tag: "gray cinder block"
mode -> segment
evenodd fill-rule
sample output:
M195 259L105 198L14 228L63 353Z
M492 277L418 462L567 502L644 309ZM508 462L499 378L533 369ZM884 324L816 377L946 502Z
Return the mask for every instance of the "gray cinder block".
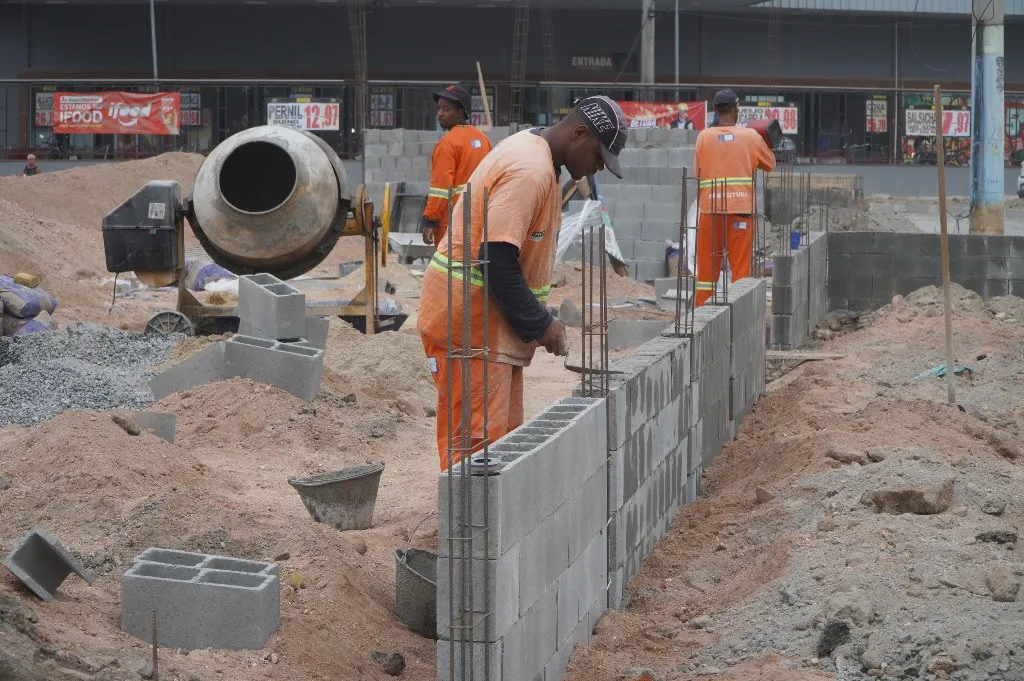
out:
M639 346L651 339L659 336L666 328L665 320L614 319L608 322L606 339L610 350L633 346Z
M453 677L456 681L484 680L491 681L502 681L503 642L483 643L464 643L460 641L437 640L436 647L437 680L447 681Z
M543 673L544 666L557 650L557 585L552 585L519 621L503 639L502 650L502 679L520 680L533 679L539 674Z
M196 354L167 369L150 380L150 387L157 402L170 394L199 385L215 382L228 378L225 357L225 342L219 342L208 346Z
M150 432L156 436L173 443L175 439L176 429L176 415L172 413L161 412L141 411L136 411L131 412L137 417L141 429Z
M244 560L228 557L164 549L153 547L136 557L123 579L122 627L128 634L150 643L152 632L152 612L156 609L159 645L190 650L207 648L233 650L261 649L280 623L280 592L277 564Z
M493 642L499 640L515 623L520 617L519 567L519 552L517 546L495 559L490 560L440 557L437 562L437 593L436 597L437 629L441 637L459 640L466 638L478 642ZM471 562L472 574L472 602L468 593L464 600L461 585L464 571ZM454 622L457 628L454 632L448 628Z
M275 340L289 340L301 338L306 333L305 315L305 294L268 273L239 276L238 314L240 319Z
M34 526L26 535L16 543L3 561L3 565L30 590L44 601L52 600L56 591L68 576L73 573L77 574L90 585L93 580L80 564L61 543L38 526Z
M229 375L243 377L277 387L308 401L314 399L319 391L323 365L323 350L235 334L226 342L225 361Z

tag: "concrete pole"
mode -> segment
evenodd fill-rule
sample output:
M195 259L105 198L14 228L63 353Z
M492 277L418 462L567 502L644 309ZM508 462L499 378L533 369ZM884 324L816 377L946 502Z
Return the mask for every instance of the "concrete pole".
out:
M679 0L675 0L674 25L674 54L675 58L674 75L674 83L676 86L675 95L675 99L679 101L679 91L678 87L680 82L679 78L680 68L680 36L679 13Z
M655 81L655 0L643 0L641 47L641 83L645 85L653 85Z
M153 78L155 82L159 80L158 73L158 64L157 51L156 32L155 5L154 0L150 0L150 26L151 38L152 60Z
M1005 0L972 0L972 30L974 38L972 56L972 99L971 194L970 233L1003 234L1004 228L1004 20Z

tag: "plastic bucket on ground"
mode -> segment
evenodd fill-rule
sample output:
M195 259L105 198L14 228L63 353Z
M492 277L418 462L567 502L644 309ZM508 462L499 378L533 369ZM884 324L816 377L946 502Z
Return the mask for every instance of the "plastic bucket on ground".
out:
M790 244L791 250L796 250L800 248L802 237L802 232L792 231L790 235Z
M437 554L423 549L406 548L408 549L396 549L396 613L399 620L411 630L425 637L437 640L436 592Z
M384 467L383 463L333 471L308 477L290 478L287 482L296 489L313 520L327 524L341 531L368 529L371 525L380 479Z

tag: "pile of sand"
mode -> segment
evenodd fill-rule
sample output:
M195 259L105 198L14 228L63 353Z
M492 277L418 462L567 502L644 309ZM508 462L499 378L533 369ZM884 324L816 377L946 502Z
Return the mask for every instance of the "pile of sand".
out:
M420 339L414 334L402 332L385 332L370 336L366 336L344 321L334 318L330 322L324 366L358 389L372 396L399 402L408 401L431 413L436 409L436 389L426 365L426 359Z

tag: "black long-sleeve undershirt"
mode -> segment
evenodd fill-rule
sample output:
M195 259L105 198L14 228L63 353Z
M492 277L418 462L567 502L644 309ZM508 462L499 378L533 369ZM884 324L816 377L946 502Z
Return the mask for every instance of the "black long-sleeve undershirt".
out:
M505 242L489 242L480 246L479 258L488 263L486 267L489 292L514 331L523 342L531 342L543 335L552 322L552 316L544 306L540 304L526 282L519 261L519 250L515 245Z

